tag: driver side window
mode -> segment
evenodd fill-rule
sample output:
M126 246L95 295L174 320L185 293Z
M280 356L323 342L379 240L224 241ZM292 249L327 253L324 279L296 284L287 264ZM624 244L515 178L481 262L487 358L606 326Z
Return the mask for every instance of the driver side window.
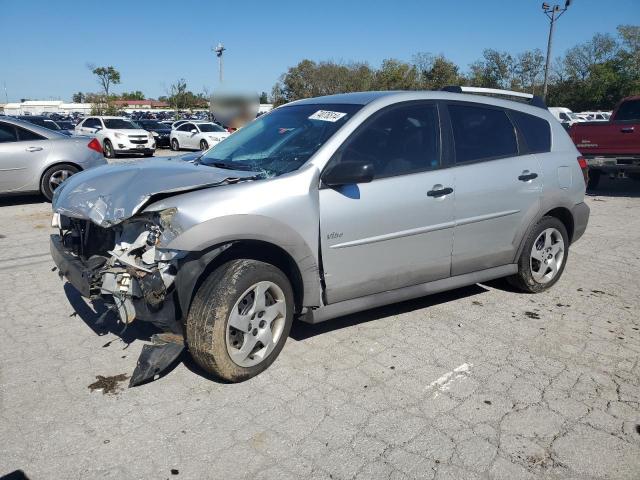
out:
M436 169L440 167L439 125L437 108L434 104L412 103L407 105L396 106L376 114L348 140L339 161L363 161L372 163L374 167L374 179L410 174Z

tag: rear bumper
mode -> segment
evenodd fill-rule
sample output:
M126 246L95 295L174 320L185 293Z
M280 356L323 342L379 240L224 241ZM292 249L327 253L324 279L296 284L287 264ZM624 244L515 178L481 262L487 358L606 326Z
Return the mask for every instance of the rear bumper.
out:
M621 155L585 155L589 169L593 171L598 171L606 173L617 173L621 172L640 173L640 155Z
M578 204L573 207L572 212L574 223L572 242L573 243L580 239L584 233L586 229L588 222L590 211L589 207L583 202Z
M58 268L59 274L65 277L70 284L83 296L87 298L91 297L91 289L90 284L91 272L86 266L82 260L68 252L64 247L60 235L50 235L50 251L55 264Z

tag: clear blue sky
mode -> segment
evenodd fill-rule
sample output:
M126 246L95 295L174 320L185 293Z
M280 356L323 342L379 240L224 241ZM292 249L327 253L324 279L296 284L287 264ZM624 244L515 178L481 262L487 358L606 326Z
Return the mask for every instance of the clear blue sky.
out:
M548 23L541 11L542 0L449 0L432 1L324 0L232 1L208 0L139 1L135 0L76 1L68 0L0 0L0 29L3 45L0 49L0 102L4 102L4 82L11 102L23 98L68 100L75 91L98 91L98 87L86 64L113 65L122 73L122 84L115 87L115 92L142 90L150 99L165 94L168 86L178 78L185 78L190 89L198 93L206 86L212 92L217 86L217 62L210 48L221 40L228 49L225 61L225 84L240 89L268 92L281 73L302 59L348 61L366 61L377 67L384 58L408 60L418 51L441 52L464 68L481 56L483 48L495 48L513 53L532 48L546 49ZM640 24L640 0L574 0L571 7L558 23L554 43L554 57L577 43L587 40L596 32L614 32L617 24Z

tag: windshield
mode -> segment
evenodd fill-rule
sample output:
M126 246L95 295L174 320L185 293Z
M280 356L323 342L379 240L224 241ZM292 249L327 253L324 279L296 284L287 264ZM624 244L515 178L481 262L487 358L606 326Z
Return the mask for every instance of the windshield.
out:
M139 129L139 127L132 122L127 120L121 119L103 119L104 124L107 129Z
M262 116L237 131L214 148L210 150L200 159L200 163L217 167L260 172L266 177L277 176L298 169L349 119L363 106L352 104L304 104L284 107Z
M201 124L197 124L197 125L201 132L227 132L223 128L218 125L211 123L205 123Z

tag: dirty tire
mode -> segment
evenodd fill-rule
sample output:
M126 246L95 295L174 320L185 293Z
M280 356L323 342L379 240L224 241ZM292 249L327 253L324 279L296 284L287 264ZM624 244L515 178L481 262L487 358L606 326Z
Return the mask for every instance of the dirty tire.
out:
M103 150L104 156L107 158L115 158L116 155L113 147L110 140L106 139L104 141Z
M597 170L590 170L589 173L587 188L589 190L593 190L597 188L599 184L601 177L601 172Z
M569 247L569 241L566 228L560 220L554 217L544 215L529 233L523 249L518 260L518 272L514 275L507 277L507 281L516 288L524 292L531 293L540 293L552 287L559 279L562 275L568 259ZM554 277L546 283L540 283L533 278L530 263L531 253L534 243L541 233L550 228L558 230L562 236L564 243L564 257L561 265Z
M178 141L176 138L172 139L170 143L172 152L173 151L179 151L180 149Z
M271 365L281 351L288 336L293 319L294 306L292 286L283 272L271 264L255 260L243 259L236 259L223 264L209 275L199 288L193 300L186 322L186 336L189 352L199 366L208 372L222 379L232 382L241 382L259 374ZM252 285L264 281L274 282L284 292L286 308L284 328L273 350L259 364L249 367L241 367L232 360L227 349L226 338L229 315L239 299Z
M46 170L42 176L40 183L40 190L43 196L50 202L52 201L53 193L54 189L51 184L53 178L54 178L62 172L68 172L69 176L79 172L80 170L79 168L73 165L69 164L59 164L53 166Z

